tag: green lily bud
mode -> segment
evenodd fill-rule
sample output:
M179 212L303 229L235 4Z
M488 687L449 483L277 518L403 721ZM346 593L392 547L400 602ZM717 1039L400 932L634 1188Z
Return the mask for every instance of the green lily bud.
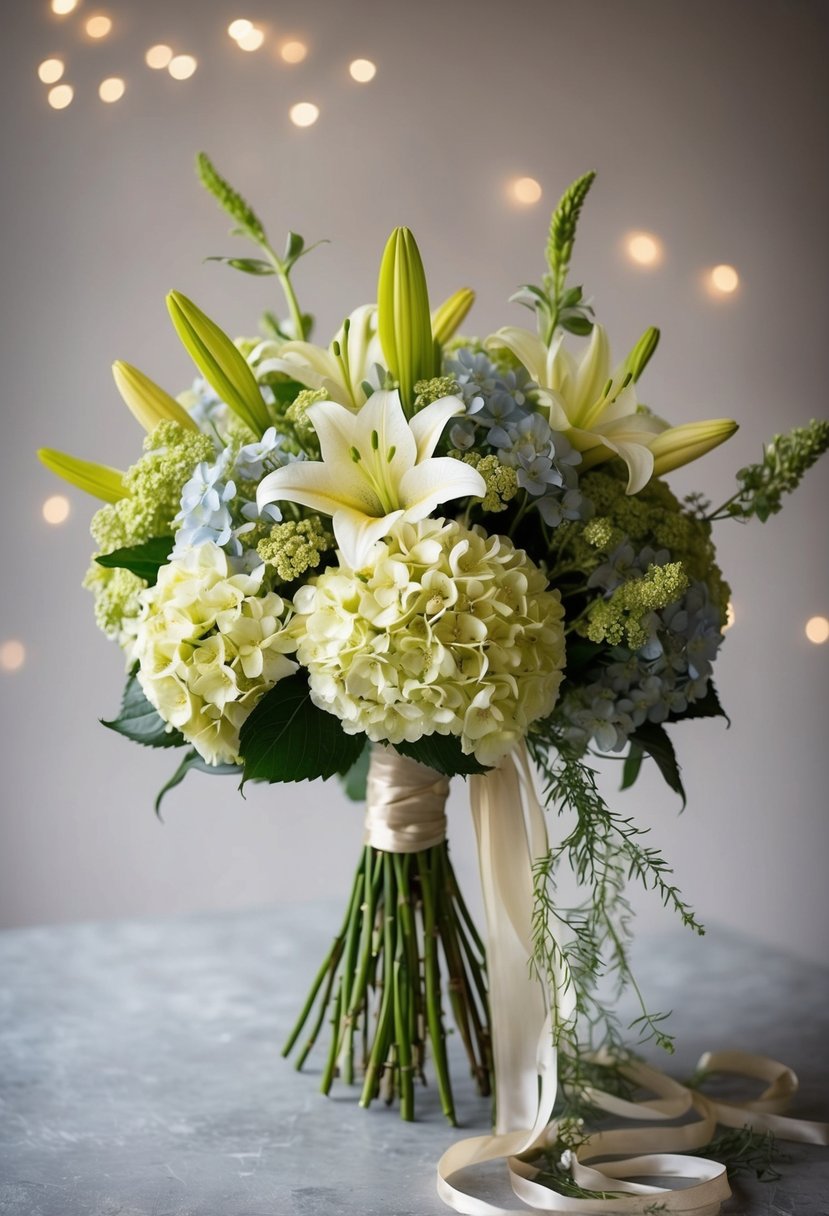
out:
M670 428L654 437L649 445L654 458L653 476L660 476L699 458L731 437L738 430L738 424L733 420L722 419L690 423Z
M220 397L242 420L257 437L261 437L272 423L253 372L230 338L191 301L180 293L171 291L167 298L168 309L180 340L207 381Z
M432 378L436 373L436 361L426 279L417 245L409 228L396 228L389 239L381 263L378 285L378 334L389 370L399 383L401 400L407 416L411 413L415 396L414 385L419 380Z
M442 346L453 336L469 312L475 300L475 294L470 288L461 288L440 305L432 314L432 331L434 340Z
M112 368L115 383L123 400L137 420L149 433L161 422L167 420L175 422L187 430L198 431L197 425L184 408L171 396L135 367L122 361L116 361Z
M128 495L123 483L123 473L116 469L80 459L53 449L44 448L38 450L37 455L44 466L67 482L104 502L115 503Z
M625 361L625 371L630 373L632 379L635 383L644 371L658 344L660 337L660 331L654 327L649 327L643 334L628 355Z

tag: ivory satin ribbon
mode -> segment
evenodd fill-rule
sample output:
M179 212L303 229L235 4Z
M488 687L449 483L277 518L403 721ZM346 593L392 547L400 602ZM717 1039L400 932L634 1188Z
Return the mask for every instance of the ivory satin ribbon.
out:
M712 1100L642 1063L625 1064L623 1071L633 1083L656 1097L633 1103L596 1089L589 1092L590 1101L611 1115L650 1125L593 1133L566 1159L573 1181L585 1189L615 1193L612 1199L572 1199L535 1180L540 1171L520 1156L556 1143L558 1126L551 1118L559 1083L553 1026L574 1016L574 994L563 965L555 976L549 993L532 973L533 863L549 850L544 816L536 794L527 750L523 743L496 769L469 782L487 924L487 962L497 1110L495 1133L457 1141L441 1156L437 1172L437 1192L447 1205L466 1216L526 1216L528 1208L539 1213L616 1215L660 1210L696 1216L716 1216L731 1193L723 1164L686 1154L711 1142L717 1124L768 1131L783 1139L829 1145L829 1124L787 1118L783 1114L798 1086L794 1072L776 1061L742 1052L706 1053L698 1067L767 1081L767 1087L758 1099L740 1105ZM374 749L369 773L366 840L376 848L409 853L439 843L445 836L444 806L449 781L387 749ZM452 1181L465 1168L495 1160L505 1160L514 1193L527 1207L506 1208L490 1203ZM630 1176L681 1180L681 1189L630 1182ZM679 1126L658 1126L692 1114L698 1117Z

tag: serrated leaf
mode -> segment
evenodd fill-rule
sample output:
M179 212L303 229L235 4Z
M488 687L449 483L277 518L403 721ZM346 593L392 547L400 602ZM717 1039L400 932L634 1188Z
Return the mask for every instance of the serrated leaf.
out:
M180 731L168 729L167 725L146 697L137 679L134 674L129 677L123 694L121 707L118 717L110 721L101 719L103 725L127 738L144 746L160 748L178 747L186 745L186 741Z
M641 767L644 754L643 749L637 744L632 742L630 746L629 752L624 761L622 780L619 790L624 790L630 788L635 782L638 777Z
M399 753L410 758L447 776L466 776L484 773L491 770L478 762L474 755L464 755L458 736L433 734L412 743L404 742L393 745Z
M291 782L345 773L356 761L365 743L364 735L346 735L338 718L315 706L311 700L306 673L301 671L280 681L263 697L240 729L240 751L244 767L244 781Z
M647 722L637 728L630 738L631 743L639 746L654 759L662 775L669 787L681 797L684 810L687 801L674 748L667 733L661 725Z
M262 259L250 258L242 258L219 256L209 256L203 260L226 264L245 273L259 276L274 275L277 271L270 263Z
M119 568L126 569L147 581L149 585L154 585L157 580L159 569L168 562L170 553L175 543L173 536L167 536L152 539L139 545L121 548L96 557L96 563L106 568Z
M688 704L687 708L682 713L673 713L669 715L668 721L672 722L695 718L724 717L730 728L731 721L721 704L713 682L709 681L707 690L704 696Z
M161 789L154 803L155 814L160 818L160 810L161 804L166 794L181 783L190 771L199 771L214 775L227 775L240 774L241 770L238 766L231 764L209 765L198 752L194 749L186 754L173 775Z
M361 802L366 800L367 778L371 755L371 744L366 742L361 753L348 771L343 776L343 788L348 798L356 802Z

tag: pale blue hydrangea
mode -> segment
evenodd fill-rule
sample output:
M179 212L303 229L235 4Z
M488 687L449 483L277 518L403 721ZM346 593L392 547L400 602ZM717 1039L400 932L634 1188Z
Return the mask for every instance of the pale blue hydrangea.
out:
M260 440L243 445L238 451L234 464L234 473L240 480L253 481L261 480L266 470L270 471L287 461L289 455L282 451L283 436L278 434L274 426L265 431Z
M236 496L235 483L226 476L228 449L214 463L200 462L190 480L183 486L180 510L173 523L178 525L175 547L171 557L182 557L188 549L197 547L209 541L225 548L234 538L232 518L229 505Z
M229 407L218 395L209 383L203 377L198 377L193 382L191 390L184 403L190 415L203 432L225 436L232 417Z

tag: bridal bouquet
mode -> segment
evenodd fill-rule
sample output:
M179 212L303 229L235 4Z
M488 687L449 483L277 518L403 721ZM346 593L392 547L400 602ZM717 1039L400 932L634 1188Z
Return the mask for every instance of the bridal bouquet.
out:
M278 254L254 211L201 155L199 175L258 255L218 259L248 274L277 277L285 293L288 320L266 314L262 339L233 341L191 301L175 291L167 299L172 322L200 376L176 399L128 363L114 364L116 388L147 433L142 456L125 472L44 449L44 464L105 502L91 521L96 550L85 584L94 593L97 622L123 653L128 676L120 714L106 725L144 746L179 749L180 761L162 795L194 769L272 783L342 776L354 798L367 797L366 836L345 918L286 1047L303 1061L329 1023L322 1088L359 1079L362 1105L382 1094L410 1120L429 1045L444 1112L454 1122L443 987L481 1093L497 1081L497 1123L502 1134L534 1126L538 1101L536 1054L540 1032L557 1051L562 1116L544 1143L546 1171L564 1195L590 1192L561 1147L578 1147L577 1120L603 1087L620 1094L635 1074L623 1031L595 986L602 973L629 982L627 879L639 879L700 933L659 852L601 798L590 759L594 754L624 755L623 786L630 786L648 756L681 796L681 775L667 727L689 718L723 714L711 677L727 621L729 588L716 562L711 526L718 519L767 519L829 443L829 424L817 421L771 441L759 462L738 472L736 492L716 510L699 493L679 501L663 478L728 439L737 428L729 419L671 425L641 398L640 383L660 337L652 327L616 362L589 300L569 278L577 224L593 173L568 188L552 216L542 278L513 297L533 312L536 328L503 327L482 340L458 336L475 297L464 287L433 310L418 246L407 228L392 233L380 263L377 302L356 307L326 347L311 343L312 318L298 305L293 271L309 249L295 232ZM488 921L486 951L462 897L448 854L444 803L451 776L469 778ZM552 847L533 786L533 765L558 819ZM662 1019L643 1005L637 1031L671 1047ZM565 907L556 892L561 870L569 864L582 895Z

